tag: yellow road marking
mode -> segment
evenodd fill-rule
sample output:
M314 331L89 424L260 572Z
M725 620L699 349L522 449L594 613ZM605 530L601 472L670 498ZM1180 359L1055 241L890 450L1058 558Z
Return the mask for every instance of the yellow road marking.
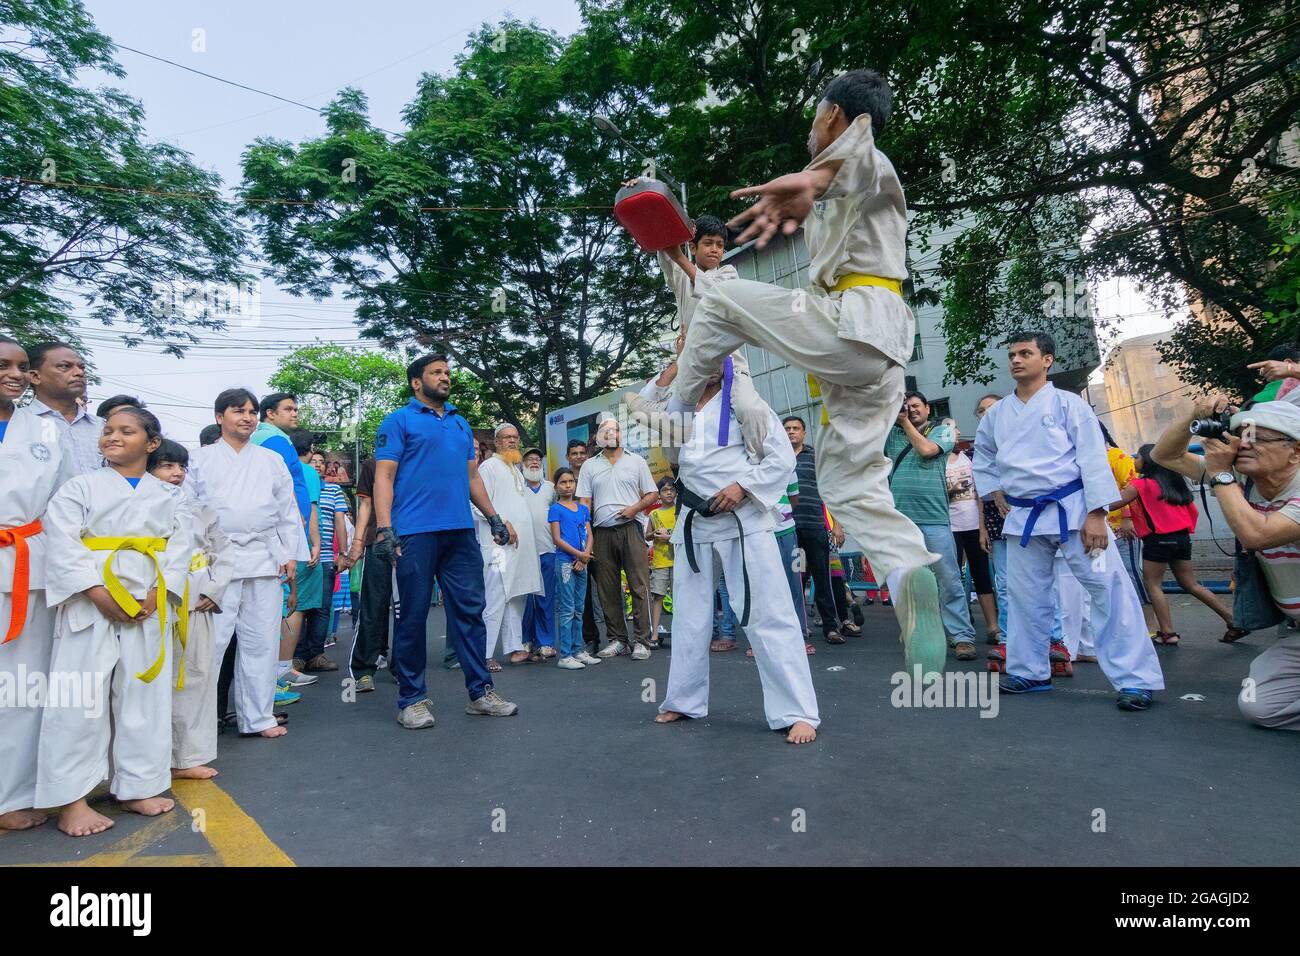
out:
M202 811L204 822L203 834L220 859L222 866L295 866L293 860L271 840L257 823L239 807L237 803L211 780L180 779L172 781L172 790L179 803L190 812Z

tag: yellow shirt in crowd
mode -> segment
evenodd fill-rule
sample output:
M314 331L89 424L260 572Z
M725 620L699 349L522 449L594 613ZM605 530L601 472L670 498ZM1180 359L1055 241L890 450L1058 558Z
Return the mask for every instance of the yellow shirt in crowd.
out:
M651 560L651 567L655 569L673 567L673 546L669 540L656 540L653 544L653 550ZM650 518L651 526L657 530L662 529L670 532L674 531L677 514L676 505L660 507L651 513Z

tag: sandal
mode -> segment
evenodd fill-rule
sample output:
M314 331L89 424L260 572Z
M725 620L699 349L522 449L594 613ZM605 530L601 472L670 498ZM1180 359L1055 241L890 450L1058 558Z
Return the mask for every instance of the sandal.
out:
M825 639L828 644L839 645L847 644L847 639L836 631L832 631L825 635Z
M538 649L537 656L543 660L548 660L557 657L557 652L555 648L550 646L543 646Z
M1234 627L1230 627L1220 639L1220 642L1232 644L1251 633L1248 629Z
M494 659L488 659L486 662L486 669L492 673L497 673L502 671L502 665Z
M840 633L849 635L850 636L860 636L861 630L855 623L845 621L841 623L838 629Z
M1180 635L1176 632L1167 632L1157 631L1155 640L1162 645L1177 646L1180 641Z
M720 639L710 642L710 652L725 652L735 650L737 645L735 639Z
M986 643L989 645L996 645L1004 642L1003 641L1002 632L999 630L994 630L986 632Z
M530 652L526 651L512 652L508 662L513 666L520 666L534 662L534 655ZM516 660L516 655L520 653L525 655L521 658Z

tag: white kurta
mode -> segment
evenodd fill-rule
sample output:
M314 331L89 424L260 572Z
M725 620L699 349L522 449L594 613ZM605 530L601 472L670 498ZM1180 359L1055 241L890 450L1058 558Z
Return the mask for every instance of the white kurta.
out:
M734 414L726 446L717 445L721 398L717 395L698 413L691 441L682 448L680 479L690 490L706 499L736 481L748 494L735 512L744 530L744 561L742 557L740 531L730 515L693 519L692 530L699 573L691 572L683 537L687 513L681 504L672 539L675 547L673 639L668 687L660 711L673 711L693 717L707 716L709 691L709 648L712 631L715 561L721 564L732 606L738 619L744 611L744 571L747 567L750 584L750 619L744 630L754 650L762 687L766 720L772 729L786 728L801 720L817 728L820 721L800 624L787 590L770 510L785 493L794 467L794 453L773 413L762 458L756 464L747 458Z
M216 758L218 729L217 690L220 661L214 659L218 614L210 611L195 612L194 607L203 597L209 598L222 612L225 592L233 573L231 548L214 511L187 495L182 502L190 538L191 564L207 564L188 572L188 636L184 652L184 687L174 690L172 708L172 767L186 769L206 764ZM174 660L174 676L179 675L181 656L179 645Z
M554 553L556 549L552 537L548 520L549 507L556 501L553 482L543 480L537 489L526 487L524 493L530 512L538 556Z
M1091 510L1107 509L1120 498L1096 415L1081 397L1046 384L1025 403L1013 394L995 403L982 418L976 437L974 467L976 485L985 496L999 490L1016 498L1033 499L1082 478L1083 488L1057 504L1048 504L1038 519L1025 546L1020 543L1030 509L1013 506L1003 525L1007 542L1008 602L1007 673L1041 681L1050 678L1049 652L1054 610L1052 599L1056 554L1060 537L1059 515L1064 512L1069 537L1059 550L1071 574L1089 595L1091 626L1100 667L1116 688L1162 689L1164 685L1160 666L1146 630L1140 602L1107 525L1108 545L1098 562L1084 552L1079 531Z
M528 498L535 497L524 485L522 473L495 455L479 466L478 470L493 506L499 515L514 528L518 539L515 545L497 545L481 512L472 508L484 564L486 657L494 656L499 638L504 652L513 653L523 649L522 626L527 594L544 593L532 513Z
M170 787L171 656L170 637L162 642L158 612L141 622L119 623L104 618L84 591L105 584L105 564L111 552L89 550L81 539L93 537L165 538L168 547L156 555L166 584L158 596L158 607L179 601L190 561L181 490L146 473L135 488L110 467L72 479L52 498L45 518L47 539L46 599L58 611L51 675L94 685L94 702L51 702L43 715L38 764L37 804L44 807L61 806L83 797L108 776L111 735L112 793L122 800L154 797ZM123 549L112 558L112 569L125 589L139 601L158 584L158 567L147 555ZM135 676L155 663L161 642L168 657L161 672L148 684Z
M0 813L35 807L39 733L53 643L55 612L47 604L44 591L46 540L43 533L23 538L28 548L28 591L23 628L14 639L0 645ZM0 443L0 529L21 527L44 516L49 501L60 486L77 474L75 457L61 439L56 425L17 407L8 424L4 441ZM8 631L14 609L13 596L17 547L0 547L0 641Z
M295 561L304 532L293 491L293 481L283 460L276 453L250 442L238 451L223 439L193 452L185 488L200 502L212 509L229 541L232 575L223 595L222 614L217 616L213 658L218 668L234 633L239 635L231 694L241 733L255 733L277 726L273 711L278 663L282 592L279 577L280 566Z

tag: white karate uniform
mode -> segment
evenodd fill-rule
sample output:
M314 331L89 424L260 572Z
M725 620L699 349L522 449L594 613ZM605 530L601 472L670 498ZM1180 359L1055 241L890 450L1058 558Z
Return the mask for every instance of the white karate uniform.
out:
M731 515L692 519L692 533L699 573L691 572L684 536L688 510L679 502L678 519L671 539L675 549L673 638L668 686L661 709L700 718L708 714L710 646L712 632L715 562L721 565L734 613L739 620L744 610L744 570L747 565L750 584L750 620L745 627L760 674L766 719L771 729L784 729L801 720L816 728L820 721L800 623L785 584L785 573L774 534L771 509L786 492L794 465L794 454L775 414L771 413L763 455L756 463L747 458L738 423L732 413L727 445L718 446L721 395L715 395L696 416L693 438L682 448L680 478L689 490L707 499L735 481L748 493L734 513L744 530L744 562L742 558L740 533ZM652 400L659 395L653 383L641 393Z
M207 764L216 758L218 729L217 688L221 660L214 657L218 614L211 611L196 612L192 609L204 597L209 598L222 612L225 592L233 574L231 545L213 510L187 495L184 499L185 521L190 537L191 564L207 564L188 572L187 608L188 616L187 640L184 650L184 686L174 690L172 708L172 768L186 769ZM178 644L173 677L180 676L181 652ZM178 611L176 622L178 637L180 616Z
M105 565L113 552L90 550L81 539L95 537L163 538L167 549L157 552L158 567L146 554L123 549L112 556L112 570L124 588L139 601L157 585L160 566L166 586L156 596L159 609L179 599L190 560L180 489L145 473L135 489L117 472L107 467L69 480L51 500L45 518L47 542L46 599L57 610L51 674L94 681L99 706L59 706L60 701L49 701L42 719L36 800L41 807L63 806L86 796L109 775L110 741L113 773L110 791L120 800L152 798L170 787L171 670L168 659L150 683L136 676L153 666L161 649L170 658L171 633L161 634L158 611L141 622L122 623L105 619L84 591L106 583Z
M869 115L857 117L839 138L809 164L810 171L840 161L839 171L803 225L810 256L811 289L794 290L742 279L719 283L705 295L695 313L680 360L675 392L684 403L696 400L723 358L747 342L767 350L816 377L829 419L816 442L820 494L837 520L860 541L878 579L884 581L891 572L933 563L939 557L929 552L919 529L895 508L888 483L890 463L884 454L885 439L896 420L904 395L904 368L913 351L915 322L907 303L891 289L869 285L832 293L838 280L853 273L903 281L906 277L906 205L901 186L889 159L875 148Z
M46 537L44 532L24 537L28 555L28 589L23 627L16 637L0 645L0 814L35 807L38 749L44 699L38 688L46 685L53 645L55 611L47 605L45 593ZM0 529L20 528L45 515L49 501L59 488L78 473L76 458L52 422L46 422L23 407L15 409L0 447ZM0 547L0 642L8 632L15 609L13 595L18 548L13 544Z
M760 457L766 437L769 406L757 393L743 349L737 349L732 354L733 363L732 408L741 425L747 452L754 458ZM698 267L694 280L663 251L658 251L657 259L667 286L674 296L680 329L687 330L697 307L707 292L720 282L741 278L736 268L729 264L721 264L716 269L706 271ZM693 411L694 402L687 404L672 402L665 407L672 412ZM667 451L670 461L678 465L676 445L669 445ZM689 439L689 428L680 437L682 444Z
M1056 604L1060 609L1062 628L1062 641L1069 652L1072 660L1077 659L1080 653L1097 656L1091 628L1091 610L1087 592L1070 571L1068 564L1058 550L1054 563L1055 579L1054 583Z
M536 496L525 487L522 473L495 454L477 469L497 513L515 529L518 544L498 545L492 538L488 523L478 508L472 508L484 566L485 599L486 657L494 656L499 637L505 654L523 650L522 628L527 595L543 593L537 542L529 499Z
M1146 631L1140 603L1108 527L1108 545L1097 571L1093 558L1084 551L1079 532L1089 512L1108 508L1120 498L1096 415L1080 396L1054 388L1049 382L1024 404L1014 393L994 404L981 420L975 442L974 468L976 485L986 497L999 490L1012 497L1033 499L1082 478L1083 489L1045 507L1035 524L1027 546L1019 544L1031 509L1013 506L1004 523L1008 562L1008 598L1007 673L1040 681L1050 677L1049 649L1053 618L1053 564L1060 538L1059 514L1064 513L1069 536L1060 551L1073 576L1089 595L1091 622L1099 665L1116 688L1163 689L1164 683L1160 666Z
M288 469L279 454L250 442L239 451L223 439L192 452L185 488L200 502L212 509L228 539L232 574L223 595L222 614L217 616L213 652L214 668L218 669L233 635L239 633L231 692L241 733L257 733L277 725L273 712L278 666L283 594L279 573L282 566L295 560L304 534Z

